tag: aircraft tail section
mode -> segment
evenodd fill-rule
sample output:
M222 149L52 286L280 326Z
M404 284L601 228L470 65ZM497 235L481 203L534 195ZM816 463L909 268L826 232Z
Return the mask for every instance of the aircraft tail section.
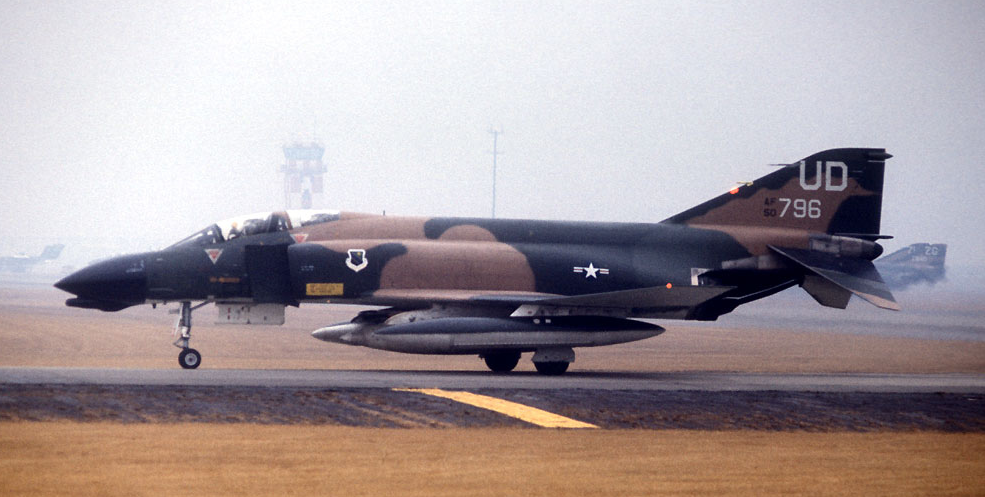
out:
M880 258L878 262L888 264L899 264L903 265L908 264L943 268L945 263L947 244L915 243Z
M947 244L916 243L878 259L875 263L891 288L900 289L905 289L914 284L921 283L933 284L944 279L946 274L945 261L947 248Z
M872 261L882 253L882 247L873 242L885 237L880 232L885 161L891 157L883 148L841 148L819 152L791 164L780 165L779 169L754 181L742 184L722 195L669 218L665 222L719 230L733 234L761 244L753 259L756 267L784 271L819 303L828 307L845 308L853 294L879 307L894 310L901 309ZM723 262L722 272L734 271L733 277L741 278L744 260ZM802 232L791 237L790 232Z
M669 218L662 222L693 225L770 227L796 229L812 232L851 236L870 240L879 238L884 168L885 160L891 157L884 149L864 148L842 148L823 151L791 164L780 165L780 169L751 182L742 184L722 195Z
M39 257L40 260L44 261L57 259L65 246L64 244L55 244L53 245L49 245L45 247Z

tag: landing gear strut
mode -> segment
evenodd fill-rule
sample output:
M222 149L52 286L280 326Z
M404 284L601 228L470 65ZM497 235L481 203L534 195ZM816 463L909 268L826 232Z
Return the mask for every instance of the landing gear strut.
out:
M190 348L189 344L191 336L192 316L192 311L206 304L206 302L194 307L191 306L191 302L186 301L181 303L180 312L180 316L176 325L176 333L180 333L180 336L174 345L182 349L178 357L178 361L181 367L185 369L195 369L201 364L201 355L197 350Z

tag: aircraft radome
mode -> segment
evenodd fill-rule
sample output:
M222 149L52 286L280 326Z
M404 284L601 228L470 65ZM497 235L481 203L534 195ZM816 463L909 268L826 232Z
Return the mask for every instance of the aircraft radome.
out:
M823 306L845 308L852 294L885 309L900 309L871 261L882 253L880 227L884 163L891 156L882 149L846 148L818 152L658 223L610 223L461 218L414 218L316 210L287 211L240 217L215 223L161 251L115 257L77 271L54 285L77 296L66 301L69 306L114 311L141 304L180 303L180 366L196 369L202 356L189 346L192 310L214 302L220 323L282 325L285 306L318 303L373 305L384 309L361 312L350 322L331 325L312 332L320 340L393 351L423 354L477 354L496 372L512 371L523 353L532 352L537 371L551 375L562 374L575 359L574 348L624 343L656 336L665 329L637 318L714 320L740 306L798 284Z

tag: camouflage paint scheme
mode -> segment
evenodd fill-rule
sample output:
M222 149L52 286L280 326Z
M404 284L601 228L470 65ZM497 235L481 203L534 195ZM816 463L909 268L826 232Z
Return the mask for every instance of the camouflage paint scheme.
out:
M510 371L522 352L533 351L538 371L559 375L575 357L571 347L618 343L657 335L663 328L631 318L712 320L742 304L799 284L822 305L844 308L853 294L886 309L899 309L871 261L880 255L879 235L884 163L891 156L882 149L834 149L815 154L658 223L607 223L464 218L417 218L325 211L312 222L299 221L297 212L272 213L267 219L242 222L254 231L247 236L230 236L239 224L213 225L165 250L116 258L81 270L55 285L76 295L67 305L112 311L144 303L183 302L183 355L188 351L192 301L272 307L305 303L342 303L387 306L385 310L363 312L351 322L319 329L313 335L323 340L414 353L478 353L494 371Z

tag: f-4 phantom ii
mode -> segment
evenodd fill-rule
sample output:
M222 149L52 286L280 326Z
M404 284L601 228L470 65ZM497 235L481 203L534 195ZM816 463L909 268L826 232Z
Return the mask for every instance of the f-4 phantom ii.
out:
M533 352L532 361L540 374L561 375L575 359L574 348L624 343L660 335L665 328L638 318L714 320L742 305L799 284L821 305L845 309L852 294L885 309L900 309L871 261L882 253L880 227L884 161L892 156L881 149L848 148L828 150L809 156L658 223L611 223L462 218L416 218L314 210L277 212L217 222L161 251L122 256L87 267L62 279L54 286L77 296L66 301L69 306L115 311L139 304L179 302L179 364L184 368L197 368L202 356L189 346L193 309L215 302L220 322L247 324L283 324L285 307L311 303L359 304L383 307L361 312L352 320L313 331L313 337L326 341L408 353L479 355L493 372L512 371L524 352Z

